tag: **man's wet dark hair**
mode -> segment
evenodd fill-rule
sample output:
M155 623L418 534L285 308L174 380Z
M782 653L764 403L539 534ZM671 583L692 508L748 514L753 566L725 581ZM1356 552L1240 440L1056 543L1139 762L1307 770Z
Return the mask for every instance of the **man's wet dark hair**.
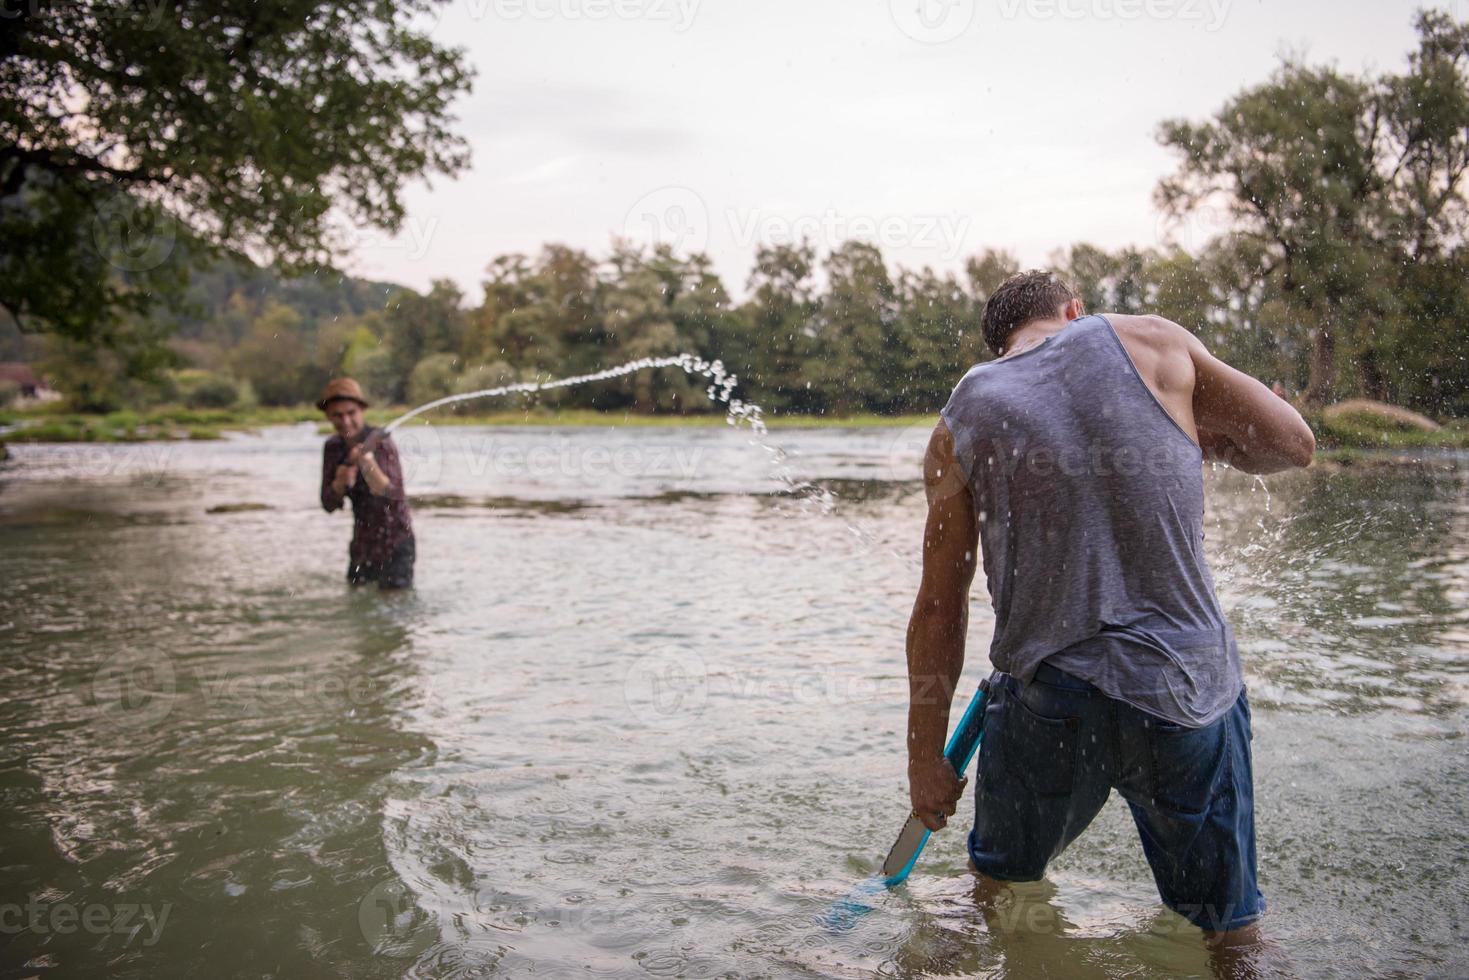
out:
M1029 270L1007 278L988 298L982 315L982 329L985 343L996 356L1002 354L1009 337L1018 328L1031 321L1056 316L1057 308L1076 297L1075 290L1049 270Z

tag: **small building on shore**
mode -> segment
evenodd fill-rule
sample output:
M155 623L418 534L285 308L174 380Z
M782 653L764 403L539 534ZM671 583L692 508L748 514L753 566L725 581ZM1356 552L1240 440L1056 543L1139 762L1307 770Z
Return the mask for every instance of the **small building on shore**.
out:
M40 402L53 401L61 397L60 393L51 387L48 382L24 362L0 362L0 388L13 386L17 391L16 397L23 402Z

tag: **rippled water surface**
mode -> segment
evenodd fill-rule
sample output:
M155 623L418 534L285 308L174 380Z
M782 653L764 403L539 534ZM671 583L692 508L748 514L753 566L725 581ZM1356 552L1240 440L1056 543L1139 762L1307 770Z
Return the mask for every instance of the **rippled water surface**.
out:
M813 919L877 866L906 814L904 628L916 586L923 500L915 477L923 433L897 430L775 430L790 471L836 493L834 511L780 491L770 452L734 429L497 429L439 426L402 430L419 545L418 589L402 596L349 590L342 581L351 519L316 506L321 437L310 425L204 444L20 448L0 474L0 529L7 586L0 598L0 976L1088 977L1200 975L1209 967L1197 932L1160 907L1125 807L1115 799L1043 883L1020 886L999 913L979 913L965 872L961 827L935 837L913 877L843 934L823 930ZM1211 473L1208 541L1222 598L1240 639L1253 704L1261 883L1271 905L1265 926L1297 975L1454 976L1469 973L1464 901L1469 892L1469 499L1465 460L1442 456L1421 464L1314 470L1257 483L1234 472ZM962 698L982 676L992 620L978 582Z

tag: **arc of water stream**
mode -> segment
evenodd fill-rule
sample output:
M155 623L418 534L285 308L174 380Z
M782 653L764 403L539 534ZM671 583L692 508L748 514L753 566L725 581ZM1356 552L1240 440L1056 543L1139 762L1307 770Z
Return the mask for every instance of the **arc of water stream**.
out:
M739 381L736 376L727 372L720 360L708 361L687 352L672 356L643 358L594 373L540 382L519 382L497 387L446 396L417 407L389 422L384 428L384 434L390 434L406 421L437 408L466 401L509 394L538 392L616 378L643 370L678 366L686 372L710 378L712 382L707 391L709 399L728 404L728 419L732 425L746 420L754 431L763 435L766 431L761 406L729 397Z
M397 417L368 437L366 448L370 450L406 422L431 410L466 401L512 394L540 392L622 377L643 370L678 367L686 373L711 379L705 393L711 401L726 405L726 422L732 426L748 425L755 443L769 454L776 477L784 484L786 492L805 504L815 505L823 515L835 509L835 494L826 488L797 478L790 468L786 451L768 442L763 409L758 404L732 397L739 378L727 370L721 360L708 360L691 353L675 355L642 358L593 373L544 381L520 382L442 397L419 406ZM848 525L861 538L865 536L862 529Z

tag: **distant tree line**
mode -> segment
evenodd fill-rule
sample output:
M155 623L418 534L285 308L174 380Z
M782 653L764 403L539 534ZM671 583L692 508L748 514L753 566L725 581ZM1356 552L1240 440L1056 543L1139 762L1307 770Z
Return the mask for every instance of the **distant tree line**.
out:
M313 400L326 378L354 375L380 403L415 404L455 392L588 372L634 359L689 351L721 359L741 377L740 394L774 411L808 414L936 412L966 367L991 356L982 343L979 318L990 291L1021 266L1010 253L990 249L968 260L960 274L890 268L872 244L848 242L820 257L811 245L761 247L742 302L734 303L706 258L618 245L605 260L565 246L547 246L538 256L504 255L491 263L482 302L468 305L455 285L442 280L425 292L333 275L285 279L249 265L224 264L194 277L190 290L195 315L178 326L167 344L176 363L187 367L139 381L109 349L47 337L41 362L79 407L104 409L168 399L208 407L299 404ZM1314 367L1311 331L1293 315L1288 298L1256 277L1254 267L1226 242L1200 253L1076 245L1053 256L1050 265L1074 284L1090 310L1161 313L1195 330L1218 355L1271 383L1304 393ZM1363 325L1361 336L1379 350L1392 341L1374 390L1345 368L1362 355L1356 345L1341 344L1338 395L1367 394L1438 415L1469 415L1469 257L1460 248L1430 299L1438 306L1416 323L1399 322L1390 338ZM541 405L607 410L690 413L714 410L701 385L674 367L536 397ZM15 356L13 339L0 339L0 357Z
M197 253L192 238L175 248L170 262L203 264L167 309L112 310L106 328L76 320L49 335L41 352L54 379L79 407L100 408L164 397L213 404L308 402L331 374L352 373L380 402L411 403L506 382L583 373L643 356L691 352L720 359L741 376L741 392L772 410L812 414L932 412L967 366L986 357L978 324L986 296L1019 265L1006 250L981 250L954 272L892 268L874 245L850 240L821 253L810 243L759 248L740 300L735 302L706 257L616 243L606 256L550 244L534 255L504 255L488 263L482 302L469 305L454 284L440 280L427 293L325 273L288 275L219 255L224 241ZM1287 59L1269 80L1241 92L1205 121L1165 121L1158 136L1178 162L1156 191L1159 206L1184 233L1177 244L1111 251L1082 243L1056 252L1049 264L1075 284L1092 311L1159 312L1195 331L1219 356L1317 406L1354 394L1395 402L1436 415L1469 415L1469 197L1469 26L1428 10L1417 16L1418 45L1402 73L1360 77ZM547 404L642 412L708 412L702 386L669 369L545 396ZM426 104L437 118L444 92L464 84L448 53L424 52L446 75ZM12 325L0 328L0 352L37 348ZM416 160L407 173L461 165ZM26 288L41 296L47 280L38 274ZM46 266L53 285L64 266Z

